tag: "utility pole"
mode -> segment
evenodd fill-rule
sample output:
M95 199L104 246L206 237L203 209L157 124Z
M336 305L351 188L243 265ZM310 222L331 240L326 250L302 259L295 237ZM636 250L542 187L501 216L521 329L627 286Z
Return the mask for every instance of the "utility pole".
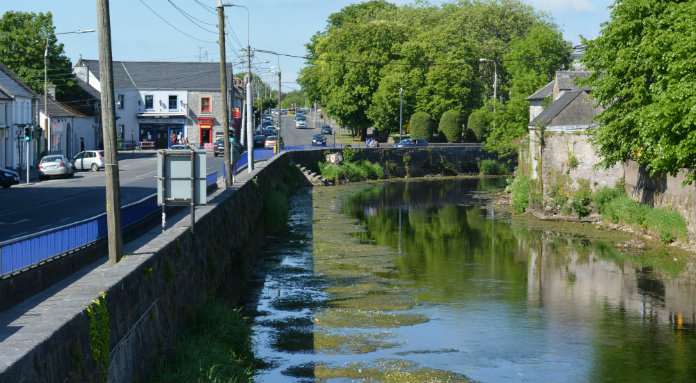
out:
M217 8L218 12L220 57L220 71L221 91L223 115L222 117L224 149L223 154L223 158L225 173L225 182L226 188L230 188L232 185L232 169L230 157L229 120L227 96L227 81L225 51L224 17L224 8L220 0L218 0L218 4Z
M115 123L113 73L110 28L109 0L97 0L98 33L99 43L99 58L101 93L102 116L105 160L106 186L106 212L108 235L109 260L111 265L115 265L122 257L123 247L121 229L121 209L118 158Z
M400 88L400 113L399 118L400 138L400 142L403 138L402 139L403 134L402 125L403 103L403 88Z
M247 140L248 166L248 173L252 173L254 169L253 132L254 127L253 124L253 105L251 77L251 58L250 47L248 44L246 48L247 60L247 96L246 94L247 102Z
M278 151L276 152L280 153L280 142L282 137L281 132L282 132L281 127L281 116L280 112L281 106L281 72L279 64L279 58L277 55L278 59L278 113L278 139L276 140L278 147Z

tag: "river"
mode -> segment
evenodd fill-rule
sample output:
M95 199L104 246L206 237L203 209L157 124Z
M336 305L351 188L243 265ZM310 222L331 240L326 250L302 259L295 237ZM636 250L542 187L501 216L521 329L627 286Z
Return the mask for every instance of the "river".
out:
M591 224L552 224L514 215L492 206L491 199L506 185L503 179L476 178L344 185L300 190L291 198L290 231L271 236L261 255L253 284L256 288L252 313L255 353L267 364L256 377L256 382L513 382L651 382L696 381L696 294L693 259L673 248L655 245L643 253L626 254L616 250L613 244L631 238L629 234L599 228Z

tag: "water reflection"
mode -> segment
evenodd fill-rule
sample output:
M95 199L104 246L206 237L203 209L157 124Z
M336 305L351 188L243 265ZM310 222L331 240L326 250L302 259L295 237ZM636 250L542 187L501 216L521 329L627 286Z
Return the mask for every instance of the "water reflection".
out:
M660 252L673 250L658 249L636 257L617 252L611 243L593 241L589 236L529 229L530 224L496 212L489 204L489 191L504 187L504 179L456 179L442 181L396 182L365 186L351 185L332 188L317 188L295 200L291 237L274 240L267 253L292 269L279 267L268 273L259 306L257 347L261 357L274 360L275 366L258 377L257 381L337 381L360 380L387 382L420 381L465 381L467 377L477 381L694 381L696 376L695 302L695 288L689 280L680 277L685 267ZM293 341L302 347L291 347Z

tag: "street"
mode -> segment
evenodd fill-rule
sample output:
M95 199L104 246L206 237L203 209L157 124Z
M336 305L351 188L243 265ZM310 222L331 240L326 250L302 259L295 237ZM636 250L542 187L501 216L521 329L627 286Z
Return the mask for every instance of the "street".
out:
M294 115L283 115L282 118L281 135L286 146L298 146L303 145L307 146L311 145L311 139L314 134L318 134L320 127L324 124L322 120L317 117L316 122L313 113L309 113L307 116L307 128L299 129L296 128ZM327 134L327 145L332 145L333 141L331 136ZM278 118L274 115L274 119Z
M72 179L53 179L18 185L8 189L0 189L0 196L3 202L0 212L0 241L11 239L72 223L98 215L105 212L105 171L101 170L97 172L85 171L77 171ZM144 152L126 153L122 152L119 156L119 174L121 189L121 204L125 205L139 200L156 192L157 156L154 152L142 153ZM207 157L207 174L216 171L222 175L222 157L214 157L210 152Z

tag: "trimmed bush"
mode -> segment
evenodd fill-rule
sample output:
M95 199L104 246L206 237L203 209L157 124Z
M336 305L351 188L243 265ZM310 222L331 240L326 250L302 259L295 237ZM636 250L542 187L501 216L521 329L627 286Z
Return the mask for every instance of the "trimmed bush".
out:
M439 131L443 133L446 137L448 142L459 142L462 137L462 120L461 116L459 112L455 110L449 110L443 114L440 120L439 127Z
M434 132L433 125L430 115L424 112L417 112L411 116L410 123L410 138L420 138L430 140Z
M469 115L467 123L467 128L474 134L477 141L483 142L488 135L489 127L492 121L491 111L485 106L481 108L476 110L475 110Z

